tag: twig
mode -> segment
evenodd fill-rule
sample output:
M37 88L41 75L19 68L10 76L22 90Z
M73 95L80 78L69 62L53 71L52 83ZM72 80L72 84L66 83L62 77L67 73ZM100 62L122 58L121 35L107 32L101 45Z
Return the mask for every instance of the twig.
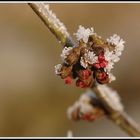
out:
M115 109L114 108L114 107L110 105L110 102L112 101L107 100L105 96L104 95L104 91L101 86L97 85L91 90L93 90L100 101L103 105L105 109L108 113L108 117L125 131L125 132L131 136L140 136L140 128L134 120L124 111L119 111ZM69 34L66 29L66 28L53 13L49 9L47 6L47 5L39 3L30 3L29 5L39 17L43 22L45 24L61 43L63 45L68 44L72 46L74 45L74 44Z
M55 36L62 45L72 45L72 47L74 43L71 38L65 26L56 16L49 8L49 5L48 4L38 3L28 3L28 4L34 11L39 17L42 21L47 27Z

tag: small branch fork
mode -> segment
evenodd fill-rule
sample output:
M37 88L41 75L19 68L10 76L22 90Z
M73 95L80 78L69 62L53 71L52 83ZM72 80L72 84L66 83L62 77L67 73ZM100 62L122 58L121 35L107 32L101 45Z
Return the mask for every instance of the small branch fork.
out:
M102 104L103 105L106 112L108 112L107 115L110 120L111 120L123 130L128 134L131 136L140 137L140 128L136 122L123 110L121 110L119 111L114 108L115 107L111 105L110 102L114 102L112 100L108 100L106 97L104 92L105 92L102 87L103 86L97 85L92 88L91 88L96 95L98 99ZM52 33L64 47L65 44L68 44L72 46L74 45L74 43L71 38L69 34L66 29L66 28L52 12L51 10L50 12L48 8L46 8L47 5L43 3L30 3L28 4L32 9L38 16L45 25Z

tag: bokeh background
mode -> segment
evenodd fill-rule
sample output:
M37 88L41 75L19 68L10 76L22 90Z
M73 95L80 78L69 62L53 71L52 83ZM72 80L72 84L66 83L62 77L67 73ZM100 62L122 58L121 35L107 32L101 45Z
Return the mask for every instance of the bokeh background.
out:
M27 136L52 137L67 136L67 131L72 129L74 137L112 137L128 136L123 132L112 122L104 118L93 123L85 122L73 122L68 119L66 113L68 107L74 103L85 90L77 88L74 86L66 86L61 79L54 74L54 66L59 63L61 63L60 55L62 47L38 17L27 4L1 4L0 5L0 136ZM140 4L94 4L96 3L88 4L56 4L50 4L50 7L65 24L70 32L71 33L76 32L79 25L84 25L85 27L89 27L93 26L96 32L104 38L106 38L115 33L119 34L126 42L126 49L121 57L121 61L117 63L113 72L118 79L110 85L119 92L126 109L129 114L140 124L140 112L139 108L140 104L140 27Z

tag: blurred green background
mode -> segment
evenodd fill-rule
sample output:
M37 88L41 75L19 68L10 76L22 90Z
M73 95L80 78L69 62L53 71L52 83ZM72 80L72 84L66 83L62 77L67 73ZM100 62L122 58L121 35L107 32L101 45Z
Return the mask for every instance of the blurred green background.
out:
M60 55L62 47L38 17L27 4L1 4L0 5L0 136L51 136L66 136L68 130L72 130L75 137L79 136L82 137L97 136L107 137L128 136L123 132L113 123L105 118L102 119L93 123L85 122L73 122L68 119L66 113L68 107L73 104L85 90L77 88L74 85L70 86L66 86L61 79L54 74L54 66L59 63L61 63ZM104 38L106 38L115 33L119 34L126 42L126 48L121 57L121 61L117 63L113 72L118 79L110 85L119 92L126 109L129 114L140 124L140 113L139 109L140 103L140 43L140 4L93 4L50 4L50 7L65 24L71 34L76 31L79 25L87 27L93 26L96 32Z

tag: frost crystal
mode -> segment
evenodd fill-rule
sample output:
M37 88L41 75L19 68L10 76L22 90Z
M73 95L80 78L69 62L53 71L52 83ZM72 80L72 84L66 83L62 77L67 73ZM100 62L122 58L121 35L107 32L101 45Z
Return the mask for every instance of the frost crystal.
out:
M93 64L97 62L98 58L95 54L94 52L88 51L84 54L83 58L82 56L80 62L83 67L86 68L87 68L88 64Z
M126 42L124 40L120 38L121 37L116 34L114 34L114 35L107 39L107 42L113 45L120 47L121 51L122 50L124 49L123 45L124 46L123 44Z
M39 10L43 15L47 17L48 20L51 24L52 22L56 29L57 29L61 32L67 37L69 36L69 32L68 34L66 27L64 25L56 16L49 8L49 4L41 3L37 3L36 6L37 4L40 9Z
M78 30L76 31L78 32L73 34L76 36L76 37L78 41L82 39L86 44L88 41L89 36L97 33L94 33L94 29L92 28L87 28L87 29L80 25Z
M112 53L112 58L110 59L114 58L113 59L114 62L118 62L119 60L119 58L118 58L121 54L121 53L124 49L124 45L125 41L124 40L120 38L121 37L116 34L115 34L108 39L107 40L108 43L112 45L115 45L115 49Z
M64 47L64 50L63 48L61 55L61 57L64 61L66 59L70 52L73 48L74 47Z
M124 45L125 41L124 40L120 38L121 37L116 34L114 34L114 35L107 39L107 42L111 45L115 45L115 47L113 51L109 51L109 49L106 49L105 52L105 58L108 62L108 64L106 68L106 69L109 73L110 71L113 67L114 63L118 62L120 60L119 55L120 57L121 53L124 49Z
M85 59L89 64L93 64L97 62L98 58L95 54L94 52L88 51L89 52L85 53Z
M81 66L84 66L82 67L87 68L88 67L88 63L85 61L84 57L81 57L80 62Z
M62 66L63 65L59 64L55 66L55 72L58 76L60 74Z

